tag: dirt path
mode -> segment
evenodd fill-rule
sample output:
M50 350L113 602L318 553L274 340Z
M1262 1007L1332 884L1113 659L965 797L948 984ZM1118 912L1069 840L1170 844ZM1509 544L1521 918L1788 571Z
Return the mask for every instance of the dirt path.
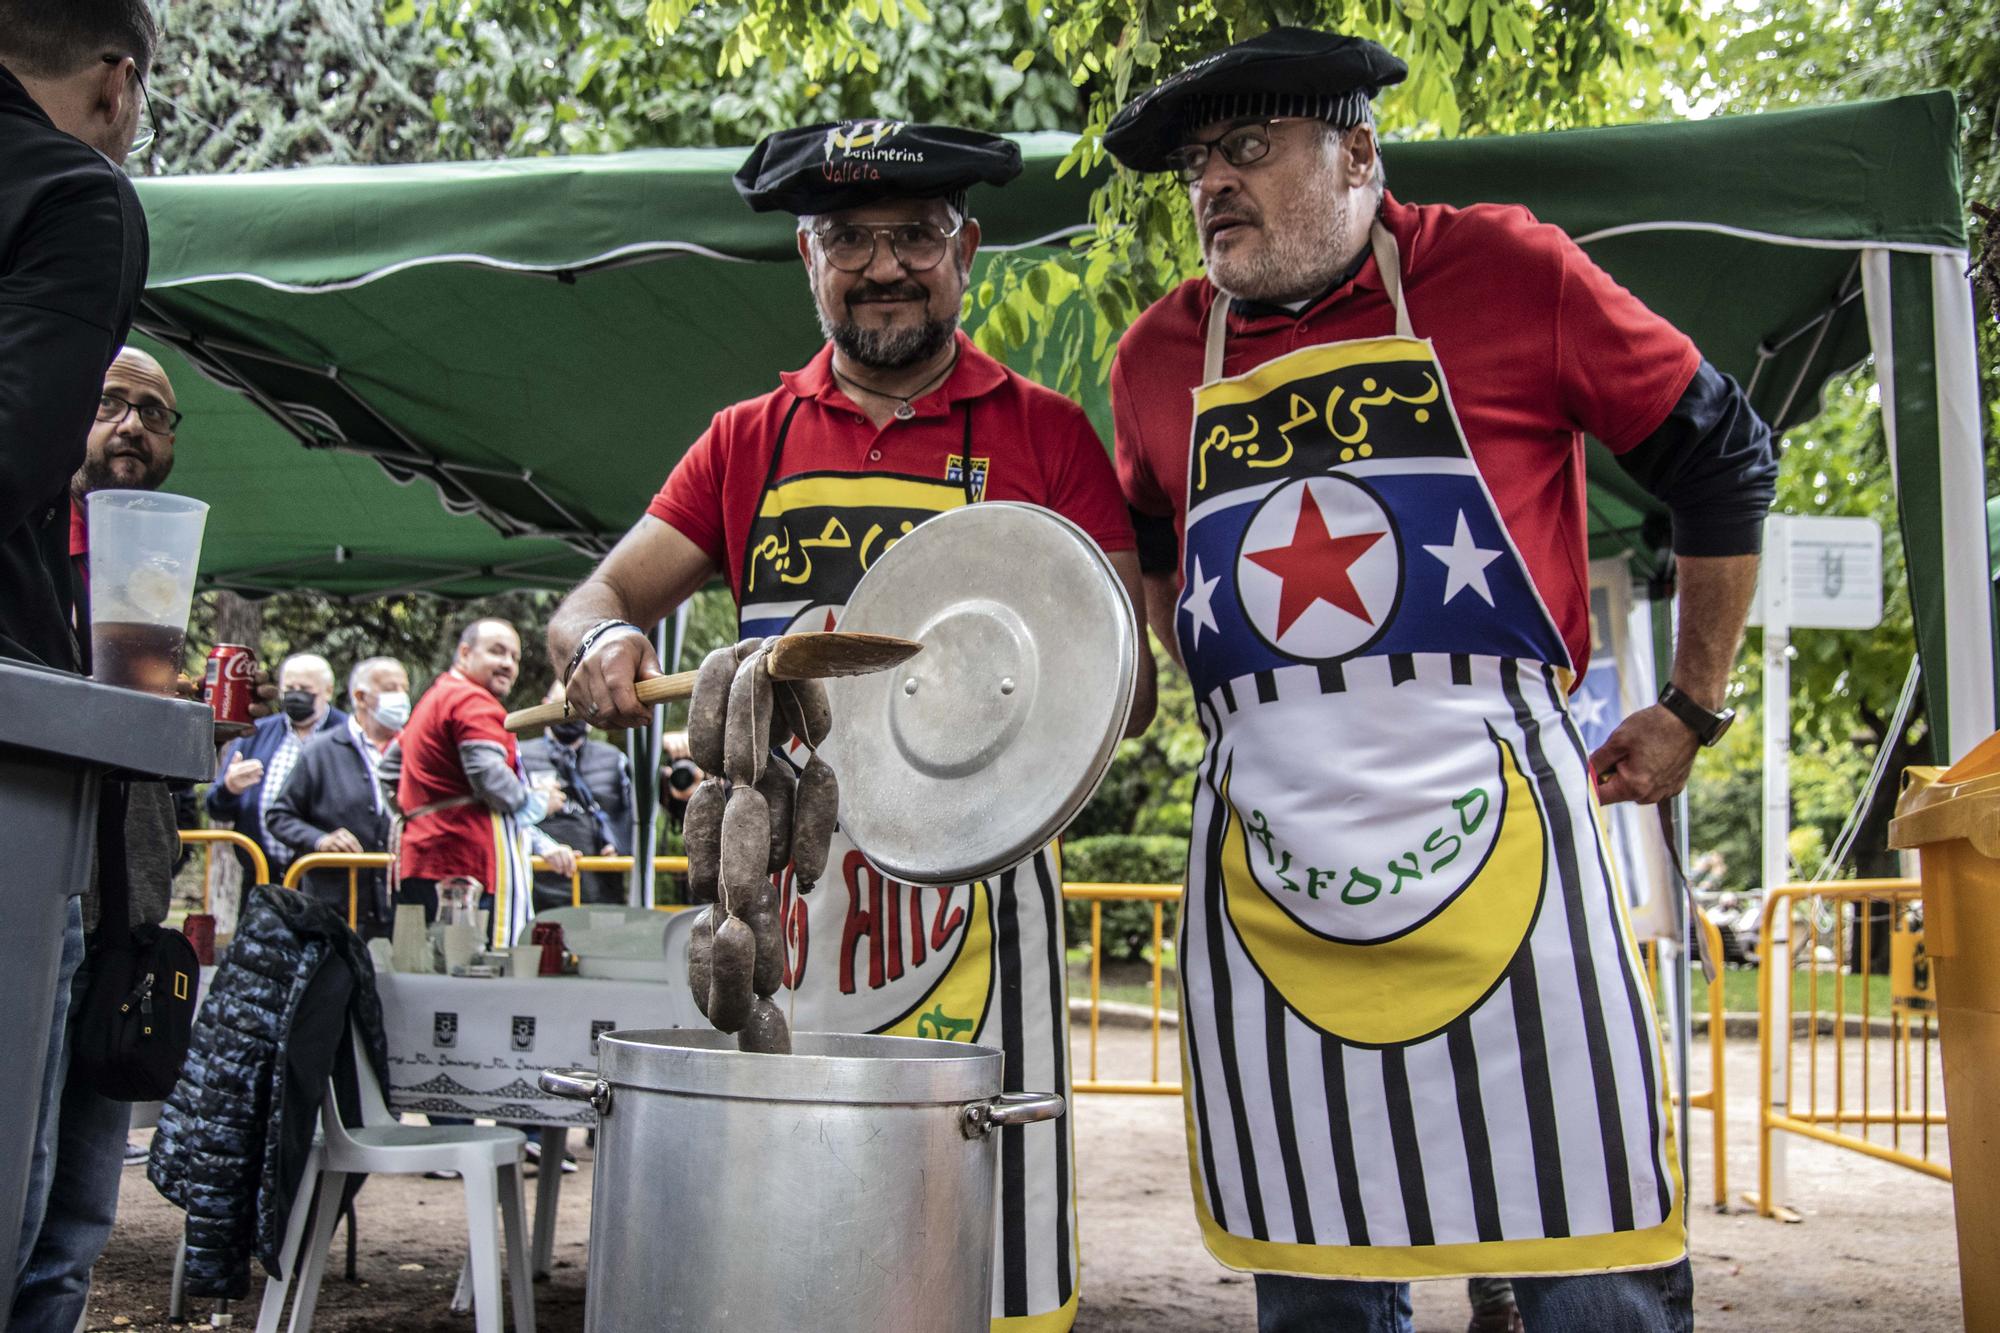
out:
M1926 1333L1959 1327L1955 1247L1949 1186L1836 1148L1800 1143L1791 1151L1792 1199L1808 1220L1792 1227L1743 1213L1719 1216L1706 1206L1711 1178L1707 1118L1698 1114L1692 1154L1697 1203L1692 1216L1698 1328L1726 1333ZM1202 1248L1190 1204L1181 1104L1175 1098L1087 1096L1075 1112L1085 1276L1082 1333L1187 1333L1254 1328L1254 1291L1249 1278L1223 1270ZM446 1311L463 1244L462 1195L456 1183L380 1177L360 1197L359 1283L340 1281L341 1232L316 1322L320 1329L467 1333L472 1321ZM99 1267L88 1329L165 1329L169 1278L179 1218L133 1167L127 1171L118 1232ZM565 1181L554 1276L536 1289L538 1326L550 1331L581 1329L590 1162ZM1426 1333L1459 1333L1466 1319L1462 1294L1452 1282L1418 1286L1416 1327ZM1143 1077L1150 1055L1145 1033L1105 1028L1099 1067L1105 1077ZM1755 1043L1732 1042L1728 1057L1736 1125L1746 1125L1755 1079ZM1734 1191L1753 1187L1756 1168L1754 1138L1738 1127L1728 1156ZM238 1313L254 1320L254 1301Z

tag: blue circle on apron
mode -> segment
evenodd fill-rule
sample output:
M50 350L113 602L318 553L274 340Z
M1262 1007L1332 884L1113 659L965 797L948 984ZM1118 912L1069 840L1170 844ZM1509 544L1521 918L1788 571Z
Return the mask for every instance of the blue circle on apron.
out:
M1276 651L1299 661L1321 661L1348 657L1367 649L1387 631L1401 597L1403 579L1401 541L1393 517L1369 487L1349 477L1336 474L1299 478L1267 495L1246 527L1236 562L1238 593L1245 617L1259 637Z

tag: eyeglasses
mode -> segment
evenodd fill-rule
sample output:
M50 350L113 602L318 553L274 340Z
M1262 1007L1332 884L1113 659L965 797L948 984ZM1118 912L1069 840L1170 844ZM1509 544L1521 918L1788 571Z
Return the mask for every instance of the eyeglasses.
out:
M1248 166L1266 157L1272 148L1269 126L1287 121L1305 119L1300 117L1275 117L1234 127L1213 139L1188 143L1167 154L1169 167L1183 183L1191 184L1200 180L1206 169L1212 151L1219 152L1226 162L1237 167Z
M136 124L128 153L134 155L144 152L152 146L157 136L157 118L152 107L152 100L143 78L138 76L135 68L135 76L141 96L140 119ZM103 62L114 66L129 57L124 55L108 53L99 57Z
M894 258L909 272L918 273L932 270L943 260L949 249L948 242L961 233L964 223L960 219L947 231L925 221L882 226L840 224L814 230L813 234L823 254L836 269L849 273L865 271L873 262L879 237L887 235Z
M136 412L143 429L161 436L171 435L184 418L184 414L160 404L135 404L115 394L102 393L96 411L96 419L99 423L114 424L123 422L129 414Z

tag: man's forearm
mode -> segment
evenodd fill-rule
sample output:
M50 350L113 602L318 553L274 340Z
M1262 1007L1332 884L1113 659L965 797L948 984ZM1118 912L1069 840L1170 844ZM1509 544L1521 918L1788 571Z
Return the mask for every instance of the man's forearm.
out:
M636 608L626 607L624 600L609 583L594 574L571 592L561 604L549 624L547 635L552 664L560 679L583 635L594 625L604 620L630 620Z
M1681 556L1678 561L1677 628L1671 681L1702 707L1715 711L1722 704L1756 586L1759 558L1754 555L1718 557Z

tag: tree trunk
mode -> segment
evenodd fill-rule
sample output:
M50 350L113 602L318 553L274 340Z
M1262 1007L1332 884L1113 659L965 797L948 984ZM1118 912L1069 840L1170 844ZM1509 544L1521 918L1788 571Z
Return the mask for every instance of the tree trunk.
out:
M250 600L230 591L218 591L214 594L215 642L247 646L261 659L264 618L263 602Z

